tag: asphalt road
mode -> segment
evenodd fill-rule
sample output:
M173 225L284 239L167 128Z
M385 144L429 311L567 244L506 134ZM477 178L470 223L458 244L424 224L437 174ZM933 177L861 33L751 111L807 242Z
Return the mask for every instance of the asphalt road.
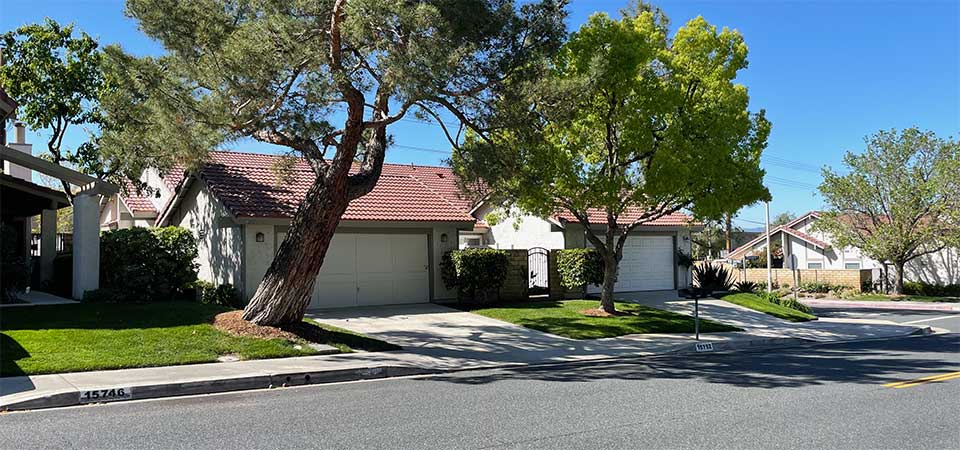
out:
M452 375L339 384L0 414L0 448L205 449L226 448L435 449L555 449L578 448L603 449L787 449L960 449L960 377L895 389L883 384L960 371L960 334L747 353L682 356L599 363L461 373Z
M960 333L960 312L929 311L917 310L887 310L859 308L855 309L830 309L816 308L813 313L821 317L854 318L881 320L888 320L904 324L911 324L919 326L926 326L948 330L955 333Z

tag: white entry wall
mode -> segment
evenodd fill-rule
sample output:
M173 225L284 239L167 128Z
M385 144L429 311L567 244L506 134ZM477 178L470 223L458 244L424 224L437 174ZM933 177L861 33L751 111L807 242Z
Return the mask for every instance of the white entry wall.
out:
M368 234L336 233L325 256L323 265L315 283L310 308L328 308L429 302L429 266L427 234ZM277 233L278 243L285 237L285 233Z
M628 236L623 252L623 257L619 265L619 276L614 288L616 292L644 291L653 290L670 290L675 289L674 274L674 245L672 236ZM600 287L591 285L587 287L589 293L600 293Z

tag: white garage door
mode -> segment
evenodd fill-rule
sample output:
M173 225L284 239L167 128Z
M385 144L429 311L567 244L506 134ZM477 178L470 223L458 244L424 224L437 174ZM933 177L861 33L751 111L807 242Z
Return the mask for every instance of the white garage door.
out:
M310 308L328 308L429 302L428 248L426 234L360 234L338 233L333 237L315 284ZM278 240L283 238L283 234L278 234Z
M615 286L615 291L620 292L655 290L669 290L675 288L674 279L674 261L673 238L669 236L629 236L624 246L623 257L620 262L618 280ZM601 289L597 286L588 286L588 293L599 293Z

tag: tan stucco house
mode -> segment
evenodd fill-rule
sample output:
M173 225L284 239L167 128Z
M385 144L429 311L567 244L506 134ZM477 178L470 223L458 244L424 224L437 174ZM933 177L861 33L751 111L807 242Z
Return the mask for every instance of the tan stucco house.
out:
M387 163L373 192L351 202L342 218L315 285L311 308L429 302L457 296L445 287L439 274L442 255L467 243L508 249L543 247L551 249L585 247L584 227L565 215L549 218L525 217L523 227L490 226L482 220L486 208L462 197L450 168ZM216 283L233 283L249 301L266 271L286 233L293 215L313 179L313 172L304 161L299 161L288 172L277 172L279 155L215 151L206 165L194 172L173 171L163 176L150 170L141 178L151 189L140 194L131 189L106 201L101 216L102 229L178 225L194 231L200 245L200 278ZM687 215L676 214L640 226L627 243L618 286L619 291L675 289L689 285L689 269L676 265L677 248L689 253L691 221Z

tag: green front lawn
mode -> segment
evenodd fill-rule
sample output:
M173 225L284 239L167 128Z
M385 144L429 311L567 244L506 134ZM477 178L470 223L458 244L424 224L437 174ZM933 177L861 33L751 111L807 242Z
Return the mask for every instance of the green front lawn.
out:
M308 346L281 339L262 339L227 335L209 324L214 316L230 309L221 306L192 303L168 302L169 303L107 304L102 303L5 308L0 315L0 376L34 375L38 374L215 362L220 355L235 355L242 359L260 359L310 355L317 353ZM395 348L390 344L323 325L317 342L325 342L347 352L355 348L378 350Z
M767 301L754 294L748 293L742 293L724 296L722 300L777 317L792 322L802 322L818 319L813 315Z
M586 316L582 311L597 308L600 303L596 300L566 300L559 301L525 302L504 305L492 308L471 309L470 312L552 334L575 339L593 339L643 333L692 333L694 329L694 321L692 317L630 303L616 302L616 309L630 314L607 317ZM713 332L740 331L740 328L706 320L700 320L700 332Z
M960 297L940 297L911 295L904 295L900 296L871 293L853 296L850 300L859 301L900 301L923 302L937 302L956 303L960 302Z

